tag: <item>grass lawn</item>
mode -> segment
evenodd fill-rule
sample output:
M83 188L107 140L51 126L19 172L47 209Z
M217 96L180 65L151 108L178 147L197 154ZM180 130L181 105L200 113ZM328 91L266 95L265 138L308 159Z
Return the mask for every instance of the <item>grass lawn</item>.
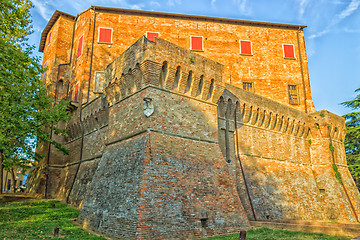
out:
M57 201L49 200L28 200L28 201L0 203L0 240L6 240L29 239L48 239L59 238L53 236L54 228L59 226L60 230L60 239L82 240L86 239L95 240L105 239L105 238L87 233L86 231L72 223L72 219L76 218L79 211ZM247 233L247 240L297 240L312 240L316 239L329 240L348 240L351 238L327 236L320 234L314 234L281 230L276 230L265 228L250 229ZM239 239L239 234L225 236L205 238L208 240L222 240ZM55 208L51 207L55 204Z
M90 234L81 228L72 223L72 219L76 218L79 212L79 211L57 201L49 200L28 200L30 201L15 202L11 202L3 204L0 204L0 239L3 240L32 239L51 239L55 238L53 235L55 227L60 227L60 232L59 239L80 240L86 239L97 240L105 240L105 238ZM55 203L55 209L51 208Z
M352 238L344 237L338 237L321 234L313 233L308 233L292 231L264 228L256 228L250 229L247 233L246 240L349 240ZM201 239L200 240L239 240L239 234L234 234L230 235L218 237L212 237Z

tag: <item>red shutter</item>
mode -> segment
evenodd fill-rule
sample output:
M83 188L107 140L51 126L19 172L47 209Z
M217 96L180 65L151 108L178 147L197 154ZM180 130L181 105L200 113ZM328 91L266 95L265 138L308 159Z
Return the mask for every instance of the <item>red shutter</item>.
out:
M111 43L112 41L111 42L112 38L111 40L112 29L106 28L100 28L99 35L99 42L104 43Z
M50 44L51 40L51 36L52 32L50 32L48 38L48 44Z
M79 87L79 83L75 85L74 96L74 101L78 101L78 95Z
M81 36L79 40L78 48L78 52L77 57L81 56L82 52L83 38L83 36Z
M283 44L284 57L287 58L295 58L294 49L294 45L288 44Z
M248 41L242 40L240 42L240 48L241 54L252 55L251 42L252 41Z
M195 36L191 36L191 50L203 50L203 38L201 37Z
M147 32L146 34L147 38L151 41L155 41L155 37L158 37L159 35L159 33L155 32Z

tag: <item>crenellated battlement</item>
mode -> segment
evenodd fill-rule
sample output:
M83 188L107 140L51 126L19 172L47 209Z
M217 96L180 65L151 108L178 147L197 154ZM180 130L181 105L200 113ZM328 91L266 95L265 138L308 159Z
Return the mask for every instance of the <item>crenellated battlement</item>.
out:
M67 142L81 137L82 131L86 134L90 132L95 131L107 125L109 118L109 112L108 107L109 105L105 96L106 95L102 95L89 103L83 107L83 112L81 122L79 118L73 117L67 125L66 128L68 135Z
M204 101L216 103L217 100L224 88L224 84L222 78L222 65L191 52L189 50L180 48L174 44L168 42L158 38L153 42L149 41L145 36L135 43L111 64L107 68L105 72L105 77L107 85L105 91L111 105L121 100L150 85L195 98ZM176 59L173 55L165 54L159 56L158 52L171 53L176 53Z

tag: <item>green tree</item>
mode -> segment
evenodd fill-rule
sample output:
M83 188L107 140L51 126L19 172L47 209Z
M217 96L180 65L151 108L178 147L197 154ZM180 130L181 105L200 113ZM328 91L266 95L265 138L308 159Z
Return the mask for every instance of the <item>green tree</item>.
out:
M66 102L64 101L54 105L53 102L47 94L43 82L40 78L40 74L44 71L41 66L38 58L32 55L34 48L27 43L27 36L32 33L30 15L29 9L33 6L29 0L0 0L0 34L2 37L0 39L0 167L12 173L13 181L15 176L14 169L21 168L25 171L33 161L29 160L40 160L40 155L33 153L37 143L42 141L54 144L57 148L66 153L66 151L60 144L49 138L49 130L53 131L57 134L65 133L61 130L56 128L56 124L61 120L65 120L69 117L66 111ZM0 187L0 194L2 190L3 170L1 168Z
M342 105L352 109L353 111L343 116L346 120L347 133L345 139L345 148L348 165L351 173L353 177L358 188L360 189L360 111L356 110L360 110L360 88L354 91L359 93L353 100L342 103Z

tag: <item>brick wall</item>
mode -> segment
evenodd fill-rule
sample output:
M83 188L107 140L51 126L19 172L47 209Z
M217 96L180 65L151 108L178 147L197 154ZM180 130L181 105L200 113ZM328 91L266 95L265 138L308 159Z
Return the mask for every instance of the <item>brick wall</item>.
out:
M193 51L198 54L218 62L224 65L224 82L229 83L242 88L243 82L254 82L254 92L285 104L289 105L288 92L287 88L288 84L296 84L300 103L291 106L305 112L304 99L304 81L307 98L307 106L309 113L315 110L311 99L311 95L303 31L298 29L294 26L289 27L279 26L256 25L236 23L231 24L214 21L184 20L174 17L152 17L140 12L128 14L114 11L98 10L96 14L96 23L94 29L94 12L91 8L79 15L76 22L74 42L70 91L74 89L75 84L81 82L83 93L87 95L88 82L90 77L91 98L95 98L94 91L95 71L102 71L123 52L148 31L159 33L159 37L171 42L185 49L190 49L190 36L203 36L204 51ZM112 40L111 44L98 42L99 27L112 28ZM239 40L252 41L252 55L240 54ZM293 44L295 52L295 59L288 59L283 57L283 44ZM84 36L83 51L82 57L77 57L79 37ZM54 51L45 46L44 57ZM300 52L302 59L303 71L301 71ZM70 26L62 26L65 28L69 28L67 32L71 31Z

